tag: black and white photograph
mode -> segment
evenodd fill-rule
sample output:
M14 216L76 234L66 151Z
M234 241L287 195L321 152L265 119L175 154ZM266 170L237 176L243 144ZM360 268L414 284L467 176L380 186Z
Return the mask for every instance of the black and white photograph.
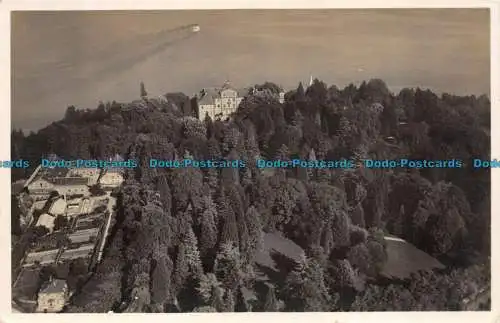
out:
M10 160L2 161L2 171L10 172L11 309L15 313L365 312L491 311L491 172L500 165L491 152L491 11L489 7L465 8L370 8L155 10L18 10L10 12Z

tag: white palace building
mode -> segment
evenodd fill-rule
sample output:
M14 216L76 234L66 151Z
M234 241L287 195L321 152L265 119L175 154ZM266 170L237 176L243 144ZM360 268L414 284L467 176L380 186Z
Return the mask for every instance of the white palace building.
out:
M253 88L235 89L230 86L228 81L220 88L206 88L202 90L198 96L199 119L204 120L207 115L214 120L219 119L224 120L236 111L243 98L249 94L257 95L261 92ZM284 101L284 92L279 93L279 100L282 104Z

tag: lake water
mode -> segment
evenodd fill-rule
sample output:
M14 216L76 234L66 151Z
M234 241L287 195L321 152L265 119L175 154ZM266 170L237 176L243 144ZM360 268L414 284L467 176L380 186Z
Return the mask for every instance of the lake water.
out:
M270 80L280 84L288 89L296 87L299 81L307 82L311 75L331 84L342 86L375 77L382 78L395 92L403 87L426 87L439 92L443 91L460 94L489 94L490 81L489 12L483 9L393 9L385 10L266 10L111 12L19 12L12 15L12 127L34 130L62 117L68 104L83 108L95 108L99 101L125 101L139 98L139 85L142 80L151 96L177 91L191 95L203 87L220 85L227 79L237 88ZM192 35L189 28L174 29L194 23L200 24L201 32Z

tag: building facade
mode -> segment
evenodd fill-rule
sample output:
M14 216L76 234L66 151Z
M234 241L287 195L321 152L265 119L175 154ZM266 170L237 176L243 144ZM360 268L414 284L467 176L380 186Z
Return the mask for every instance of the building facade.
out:
M61 311L64 307L69 296L68 287L64 280L54 279L50 281L49 280L48 284L41 289L38 295L38 301L37 312L42 313L56 313Z
M206 88L201 91L198 97L198 114L200 120L204 120L207 115L214 120L224 120L237 110L244 97L250 94L255 95L264 95L269 94L276 97L276 98L280 103L284 103L284 98L285 94L282 90L277 96L268 90L258 90L254 88L233 89L227 81L221 88Z
M66 196L81 195L87 196L90 194L89 191L89 187L86 185L82 185L74 184L76 185L71 185L67 184L69 185L57 185L55 188L59 195L68 195Z
M89 179L87 185L95 185L97 182L101 172L101 170L97 168L73 168L69 170L67 177L81 177Z
M285 99L285 93L282 91L278 93L280 94L275 94L274 92L269 89L264 88L264 89L253 88L252 90L251 88L250 94L257 96L266 97L266 96L270 97L274 97L276 99L282 104L284 103Z
M34 180L30 183L29 183L27 187L30 194L31 195L32 195L36 200L38 196L40 199L44 199L49 196L51 192L55 190L55 185L52 183L44 179L40 178L35 180Z
M248 89L237 90L232 88L226 83L222 88L211 88L203 89L199 95L198 106L199 119L204 120L207 115L213 120L220 119L225 119L235 112L245 95L248 94Z
M42 226L48 229L50 234L51 233L52 233L54 229L55 223L55 216L45 213L41 215L40 215L36 224L37 228L38 226Z
M54 216L56 217L59 215L66 215L67 204L64 198L58 198L57 200L53 201L53 202L49 209L49 213Z
M49 197L51 192L56 191L61 195L75 195L79 194L88 195L88 178L78 177L62 177L58 178L50 178L48 179L40 178L33 181L27 186L30 195L32 195L36 200L45 199Z
M116 171L108 171L103 175L102 175L99 181L100 184L102 188L114 188L120 186L124 180L124 179L121 173Z

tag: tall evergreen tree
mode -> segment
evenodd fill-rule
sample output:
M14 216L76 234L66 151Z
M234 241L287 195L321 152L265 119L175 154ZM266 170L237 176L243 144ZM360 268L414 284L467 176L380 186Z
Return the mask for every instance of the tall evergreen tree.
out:
M269 286L264 306L264 311L267 312L275 312L279 311L278 300L277 300L275 292L274 287Z
M231 242L223 243L220 250L217 255L214 267L214 272L217 276L218 280L222 282L225 290L227 291L231 290L233 292L238 285L240 280L241 262L241 258L240 253L237 247Z
M239 242L238 229L235 214L231 206L226 195L223 190L219 198L218 209L219 218L222 224L221 235L220 239L221 243L231 243L238 247Z
M172 203L172 198L170 188L168 182L168 180L166 176L159 176L158 179L157 188L159 191L164 210L170 215Z
M157 260L153 270L151 280L151 286L152 302L158 304L162 304L166 302L171 300L171 276L173 268L173 264L168 255L164 255Z
M142 98L146 98L148 94L145 88L145 86L143 82L141 80L140 87L140 95Z
M324 280L324 275L323 270L319 263L313 259L304 258L297 266L297 268L288 275L285 282L285 290L284 290L286 309L289 311L327 311L330 298Z
M174 280L175 287L178 292L190 277L200 277L203 273L203 269L200 258L197 241L196 237L190 225L185 225L186 228L180 243L177 256Z
M226 312L233 312L235 311L236 301L235 296L233 290L229 290L225 293L223 301L224 302L223 311Z
M198 247L198 242L196 237L193 231L191 226L189 226L184 240L186 247L186 254L187 262L189 266L191 273L197 277L204 273L203 272L200 257L200 253Z
M217 224L218 219L217 206L213 201L210 195L204 196L204 208L201 219L200 250L203 256L210 255L216 246L218 233Z
M254 206L250 206L247 211L245 215L245 220L247 224L249 238L246 251L242 255L247 263L251 261L255 257L256 253L260 251L263 246L263 229L262 220L260 215L257 210Z
M224 294L224 290L221 283L218 281L216 276L212 273L208 273L201 276L200 278L199 285L197 289L201 300L206 304L210 304L215 298L220 297L222 298Z
M219 312L222 312L224 308L224 289L222 288L215 288L213 291L210 301L210 305L214 308Z
M221 243L224 243L231 242L239 246L239 242L238 227L235 215L231 208L229 206L229 211L228 211L224 220L222 230Z
M304 86L303 86L302 82L300 82L298 87L296 91L296 100L300 102L300 101L304 101L306 97L305 94Z
M359 291L363 289L363 280L359 276L350 263L346 258L342 260L338 260L333 266L332 271L334 278L333 280L336 282L338 288L351 288Z

